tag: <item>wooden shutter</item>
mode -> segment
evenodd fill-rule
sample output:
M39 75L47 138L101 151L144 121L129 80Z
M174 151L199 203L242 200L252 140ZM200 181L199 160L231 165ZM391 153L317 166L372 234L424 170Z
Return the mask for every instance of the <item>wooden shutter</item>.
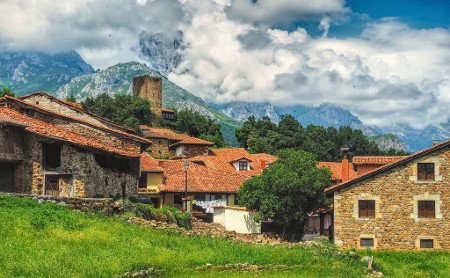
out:
M359 218L375 218L375 200L359 200Z
M434 166L435 168L435 164L433 163L418 163L418 180L435 180L435 174L434 176L435 171Z
M435 201L418 201L418 217L421 218L435 218Z

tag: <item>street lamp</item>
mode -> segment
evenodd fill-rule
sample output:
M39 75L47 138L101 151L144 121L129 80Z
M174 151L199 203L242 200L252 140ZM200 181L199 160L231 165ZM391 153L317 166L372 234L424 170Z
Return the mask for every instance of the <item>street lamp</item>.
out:
M186 212L188 209L188 172L189 164L187 160L184 161L185 177L185 207L184 207Z

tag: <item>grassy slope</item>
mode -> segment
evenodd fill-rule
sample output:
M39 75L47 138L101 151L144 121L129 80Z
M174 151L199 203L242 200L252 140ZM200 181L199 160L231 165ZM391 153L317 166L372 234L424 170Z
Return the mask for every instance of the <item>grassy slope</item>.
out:
M158 231L129 224L118 218L109 218L97 215L73 212L60 205L50 203L40 204L31 200L0 196L0 277L112 277L123 272L155 267L162 270L165 277L234 277L238 276L253 277L255 273L223 272L198 272L190 269L209 263L223 265L229 263L247 263L259 265L279 265L284 264L296 267L288 271L262 271L257 277L360 277L364 275L364 264L355 259L336 254L330 245L325 248L301 247L288 248L284 246L252 245L236 243L228 240L203 237L190 237L167 231ZM431 276L444 277L448 273L449 253L404 253L382 252L374 255L387 273L402 275L404 270L408 277L427 277Z

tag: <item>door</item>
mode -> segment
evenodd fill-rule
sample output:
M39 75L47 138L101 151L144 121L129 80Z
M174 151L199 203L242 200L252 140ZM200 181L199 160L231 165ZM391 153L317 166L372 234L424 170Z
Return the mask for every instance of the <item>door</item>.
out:
M54 196L59 196L60 194L59 180L60 176L56 175L46 175L45 178L45 195Z
M0 192L14 192L14 164L12 163L0 163Z

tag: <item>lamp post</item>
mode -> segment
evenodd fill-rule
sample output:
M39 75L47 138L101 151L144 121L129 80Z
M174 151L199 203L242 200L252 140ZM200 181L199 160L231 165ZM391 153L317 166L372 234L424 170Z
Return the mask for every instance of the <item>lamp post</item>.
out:
M188 211L188 172L189 164L187 160L184 161L185 177L185 208L184 206L185 211Z

